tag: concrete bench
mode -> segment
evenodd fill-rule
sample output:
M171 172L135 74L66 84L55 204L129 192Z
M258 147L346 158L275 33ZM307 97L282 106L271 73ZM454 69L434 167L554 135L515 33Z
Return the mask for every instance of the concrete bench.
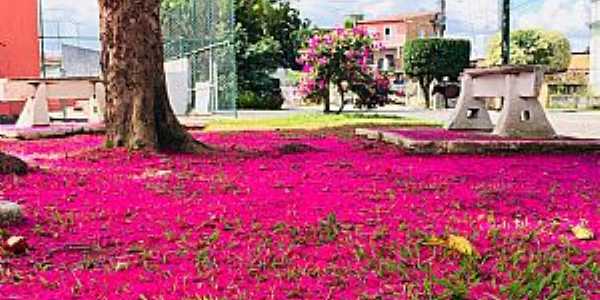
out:
M470 69L466 70L463 75L461 93L457 106L451 119L446 128L450 130L479 130L492 131L497 135L507 137L538 138L554 138L556 134L547 118L544 110L538 99L544 75L543 69L538 66L503 66L490 68ZM485 104L485 98L501 97L505 100L498 124L494 128Z
M80 111L87 118L89 123L100 123L104 122L105 90L104 84L99 77L75 77L73 78L51 78L47 79L31 78L22 78L6 79L0 80L0 98L15 99L27 99L25 105L17 123L18 127L26 128L36 126L44 126L49 125L49 113L58 101L60 107L65 106L64 111L65 119L67 114L73 114L73 111ZM72 107L67 104L77 99L76 107ZM87 102L87 105L78 105L82 101Z

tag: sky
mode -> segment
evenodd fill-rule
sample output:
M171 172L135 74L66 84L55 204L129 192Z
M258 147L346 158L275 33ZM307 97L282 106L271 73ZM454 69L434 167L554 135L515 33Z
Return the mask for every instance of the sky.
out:
M512 28L541 28L560 31L569 37L574 51L585 51L589 44L589 33L590 7L589 0L512 0ZM438 5L436 0L290 0L295 8L299 9L303 17L310 19L314 25L331 27L342 24L345 15L353 13L363 13L369 18L408 12L435 10ZM466 38L472 41L474 50L473 57L481 57L485 55L485 49L490 37L499 30L498 11L498 0L447 0L448 28L448 36ZM44 18L48 21L58 20L60 22L47 22L45 28L48 35L56 34L60 25L61 35L76 35L94 37L98 35L98 15L97 0L43 0ZM98 42L81 40L80 44L91 47Z
M569 37L574 51L585 51L589 44L589 35L590 7L589 0L512 0L512 27L516 29L527 28L541 28L560 31ZM322 26L338 26L343 23L344 15L355 13L363 13L368 18L379 17L407 12L424 11L434 11L439 7L438 0L422 0L418 1L410 0L292 0L293 5L301 11L303 17L312 20L314 24ZM454 37L467 38L471 40L474 47L474 57L481 57L485 55L485 50L491 36L499 31L499 11L498 0L447 0L448 31L447 36Z

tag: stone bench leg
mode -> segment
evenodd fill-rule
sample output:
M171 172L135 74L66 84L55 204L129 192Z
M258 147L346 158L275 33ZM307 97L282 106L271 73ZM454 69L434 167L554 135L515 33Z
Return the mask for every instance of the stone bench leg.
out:
M497 125L494 134L504 137L537 138L552 138L556 137L556 133L549 121L541 104L536 98L522 98L517 93L516 85L518 79L516 75L507 75L506 77L504 105Z
M105 122L104 116L105 110L105 95L104 86L100 83L93 83L93 91L92 95L89 99L88 106L88 123L95 124L101 124Z
M47 90L47 83L41 83L35 87L36 89L35 97L27 99L26 103L20 116L16 124L16 127L21 128L30 128L36 126L46 126L50 125L50 120L48 107Z
M446 126L447 129L452 130L473 130L492 131L494 128L488 111L485 105L485 101L478 99L473 96L473 80L471 76L465 75L462 81L461 94L450 121Z

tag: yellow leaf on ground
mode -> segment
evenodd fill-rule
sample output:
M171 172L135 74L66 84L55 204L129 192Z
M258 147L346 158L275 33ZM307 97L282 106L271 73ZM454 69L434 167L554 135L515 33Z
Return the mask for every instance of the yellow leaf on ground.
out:
M577 225L571 229L572 232L578 240L593 240L594 238L594 233L588 228L584 225Z
M423 244L427 246L439 246L446 245L446 241L437 237L433 236L425 241Z
M455 250L465 255L473 255L474 252L474 248L470 241L463 237L454 235L449 235L447 242L448 248Z

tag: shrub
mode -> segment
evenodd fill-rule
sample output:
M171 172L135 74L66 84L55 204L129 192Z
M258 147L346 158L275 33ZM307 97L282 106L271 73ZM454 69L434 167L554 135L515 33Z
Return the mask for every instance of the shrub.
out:
M468 40L456 39L445 39L434 38L430 39L418 39L407 42L404 49L404 64L406 74L417 79L425 95L427 108L430 106L429 91L429 86L434 79L441 81L445 77L452 79L457 79L461 72L470 65L470 59L471 45Z
M242 90L239 95L237 104L239 109L273 110L280 110L284 102L284 101L278 79L268 78L270 79L258 81L255 86L256 88L252 90ZM257 90L258 92L252 91Z

